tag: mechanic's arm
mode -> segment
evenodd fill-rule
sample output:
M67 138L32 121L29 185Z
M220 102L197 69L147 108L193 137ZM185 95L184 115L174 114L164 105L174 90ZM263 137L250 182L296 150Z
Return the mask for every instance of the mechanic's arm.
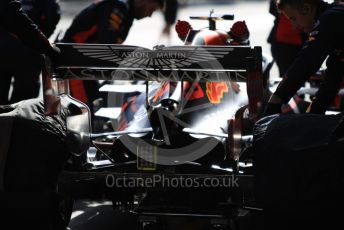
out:
M332 55L327 59L327 69L325 73L324 79L320 86L312 103L308 109L308 112L321 114L325 113L327 108L331 103L334 99L340 89L343 78L344 69L343 65L339 59Z
M308 78L320 68L323 62L330 52L333 43L333 39L334 33L329 29L334 25L330 26L324 21L316 27L314 29L310 34L309 39L304 47L300 52L298 56L292 65L287 72L285 76L279 85L276 91L272 96L269 101L268 106L272 106L277 109L282 103L288 103L288 102L302 85L303 85ZM275 111L267 111L266 115L268 115L279 112L276 109Z
M55 53L55 51L48 40L44 35L38 28L28 17L21 9L21 4L17 1L12 1L6 5L6 9L3 9L2 14L2 25L7 31L16 35L23 43L41 53L45 53L46 54L51 55Z

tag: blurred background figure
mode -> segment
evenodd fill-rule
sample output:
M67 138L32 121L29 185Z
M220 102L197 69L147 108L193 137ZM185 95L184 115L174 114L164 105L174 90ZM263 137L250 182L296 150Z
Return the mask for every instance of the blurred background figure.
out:
M125 40L133 23L134 19L139 20L152 15L154 11L164 8L164 0L130 0L126 1L122 0L104 0L102 1L97 1L88 6L84 9L74 18L72 23L66 32L62 41L68 43L97 43L118 44L122 44ZM101 94L99 92L99 84L95 81L70 80L70 85L71 95L75 98L89 105L91 110L93 111L93 103L96 99L101 98Z
M101 1L96 1L85 8L74 18L71 25L67 30L63 39L63 42L90 43L97 43L120 44L125 40L133 23L134 19L140 19L151 16L153 12L163 7L163 0L99 0Z
M179 5L178 1L176 0L165 0L165 6L164 13L165 25L162 31L162 32L161 36L165 36L169 39L168 43L172 43L170 42L171 30L172 26L175 24L177 16Z
M271 53L277 65L279 72L279 76L282 78L286 72L289 66L292 64L298 53L302 48L303 44L307 38L307 34L296 28L284 15L279 13L276 6L276 0L270 0L269 12L275 17L274 24L268 38L268 43L272 44L271 45Z
M50 49L50 45L46 37L52 33L60 17L60 13L58 3L54 0L31 0L29 5L29 0L25 1L24 8L27 12L37 24L43 26L42 29L46 36L45 37L33 22L26 16L20 7L19 3L15 1L6 0L0 2L10 2L8 7L2 6L1 13L1 23L0 27L6 31L2 31L0 44L1 48L1 60L2 60L0 72L1 76L0 93L0 104L8 104L17 102L23 100L38 97L40 86L39 78L41 70L41 58L38 52L47 52L42 50L42 45L38 45L42 39L44 43L45 50ZM12 78L14 81L11 96L10 93Z

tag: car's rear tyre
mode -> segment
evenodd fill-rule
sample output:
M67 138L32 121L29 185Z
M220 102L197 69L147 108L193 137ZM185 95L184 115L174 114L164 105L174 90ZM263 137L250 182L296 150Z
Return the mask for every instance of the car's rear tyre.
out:
M57 198L57 202L56 209L52 217L53 227L54 230L65 230L68 226L71 219L72 214L74 205L74 199L71 197L67 195L63 194L58 194Z

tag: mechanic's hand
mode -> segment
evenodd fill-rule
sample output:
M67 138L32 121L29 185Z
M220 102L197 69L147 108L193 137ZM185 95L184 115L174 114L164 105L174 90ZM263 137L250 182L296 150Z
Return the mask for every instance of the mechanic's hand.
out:
M268 116L281 113L282 112L281 108L282 104L276 103L278 104L274 103L270 103L269 101L266 106L264 112L264 117L267 116Z
M264 116L269 116L274 114L278 114L282 112L281 107L283 103L283 101L281 97L277 95L273 94L272 94L265 108L264 112Z

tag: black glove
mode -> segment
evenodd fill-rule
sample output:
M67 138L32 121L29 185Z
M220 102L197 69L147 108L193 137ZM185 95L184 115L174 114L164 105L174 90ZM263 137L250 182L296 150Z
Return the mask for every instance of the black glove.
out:
M278 114L282 112L281 107L283 105L279 104L273 103L268 103L265 108L264 113L264 117L267 116L273 115L274 114Z

